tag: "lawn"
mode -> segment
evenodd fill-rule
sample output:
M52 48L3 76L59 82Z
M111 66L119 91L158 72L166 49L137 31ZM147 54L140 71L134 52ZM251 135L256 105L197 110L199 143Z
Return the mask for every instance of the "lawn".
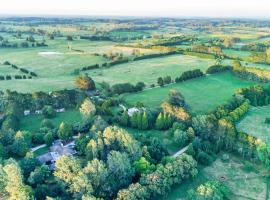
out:
M45 146L46 147L43 147L39 149L37 149L37 150L33 152L35 157L37 157L46 153L49 151L49 147Z
M265 173L268 172L266 169L258 165L252 164L253 169L247 170L244 164L244 159L230 155L230 159L228 162L224 162L219 158L216 160L209 166L205 167L199 166L199 171L198 175L194 180L185 182L174 188L165 199L168 200L182 199L186 199L187 193L188 190L196 188L201 184L208 180L221 180L221 177L224 177L223 183L229 188L232 194L230 199L237 199L241 200L248 199L267 199L268 194L267 183L269 181Z
M265 123L265 119L266 117L270 117L270 106L266 106L262 107L252 107L246 115L237 125L238 132L239 131L241 131L247 133L256 137L270 144L270 125Z
M110 68L106 68L88 71L89 75L96 81L100 82L104 81L110 84L130 82L135 83L142 81L147 85L156 84L158 77L171 76L173 79L181 75L184 71L196 69L200 69L205 72L210 65L214 64L214 60L210 59L203 59L192 56L184 55L172 55L174 56L169 56L158 58L149 59L121 64Z
M137 102L141 102L147 107L159 107L162 102L166 99L170 90L175 89L181 92L184 96L187 102L191 109L191 113L203 113L211 111L219 105L224 103L230 99L234 93L236 89L249 86L255 83L243 80L242 80L230 73L223 73L219 74L209 75L204 77L191 80L180 83L174 84L160 88L156 88L143 91L138 93L128 94L124 95L124 100L129 104L135 105Z
M61 122L65 122L71 124L73 124L77 122L80 122L82 119L80 114L79 111L75 110L68 110L65 112L61 113L57 113L55 118L51 119L52 123L53 121L54 126L58 127L61 123ZM39 130L41 123L44 118L43 115L28 115L30 116L25 116L20 119L20 128L21 130L25 130L33 132L35 132Z

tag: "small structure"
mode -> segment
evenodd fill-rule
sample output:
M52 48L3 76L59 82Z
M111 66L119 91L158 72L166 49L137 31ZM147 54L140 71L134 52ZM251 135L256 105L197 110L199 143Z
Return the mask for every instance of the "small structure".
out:
M26 116L30 115L30 110L24 110L24 116Z
M36 109L35 114L42 114L42 110L37 110Z
M133 108L129 108L128 111L128 115L131 116L136 112L139 112L139 109L135 107L131 107Z
M59 109L55 109L56 112L59 113L65 112L65 108L61 108Z

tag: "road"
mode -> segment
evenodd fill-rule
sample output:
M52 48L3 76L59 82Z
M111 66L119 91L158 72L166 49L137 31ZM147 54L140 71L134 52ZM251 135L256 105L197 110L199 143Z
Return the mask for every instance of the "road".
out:
M185 152L188 148L188 146L187 146L183 148L171 156L175 158L179 156Z

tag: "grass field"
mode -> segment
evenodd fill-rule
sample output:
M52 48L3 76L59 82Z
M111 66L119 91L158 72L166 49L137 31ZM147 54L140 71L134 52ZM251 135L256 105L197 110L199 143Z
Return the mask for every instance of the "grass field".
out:
M75 110L68 110L65 112L61 113L57 113L55 118L51 119L52 123L53 121L54 126L58 127L62 121L70 124L73 124L77 122L80 122L82 119L80 114L79 111ZM31 116L26 116L21 118L20 121L20 130L25 130L30 131L34 133L34 132L39 130L41 123L44 118L43 115L29 115Z
M270 144L270 125L265 123L265 119L266 117L270 117L270 106L265 106L263 107L252 107L247 114L237 125L238 132L239 131L241 131L252 135Z
M253 200L261 200L268 199L268 185L269 179L265 174L269 173L266 169L260 166L253 164L253 169L247 170L244 164L244 160L240 158L231 155L229 162L223 162L219 158L213 163L209 166L205 167L199 167L199 171L198 175L195 179L191 181L185 182L174 188L164 200L186 199L187 193L188 190L196 188L201 184L209 180L220 180L221 176L225 178L223 182L230 190L232 194L230 199L244 200L248 199Z
M204 71L212 64L214 63L214 60L208 59L203 59L191 56L181 55L172 55L174 56L169 56L158 58L149 59L127 63L111 67L112 68L106 68L95 70L88 71L89 75L96 81L100 82L103 81L107 82L111 84L128 82L135 83L142 81L147 85L156 84L157 78L161 76L170 76L174 79L176 76L180 76L182 72L189 70L196 69L200 69Z
M68 49L68 42L64 39L57 39L52 41L50 40L46 43L50 46L37 48L0 49L0 63L7 61L20 67L25 68L38 74L38 77L31 80L23 80L1 81L0 89L5 91L6 89L15 90L19 92L48 91L50 91L74 87L73 83L75 76L73 75L74 69L107 61L104 57L92 55L95 51L106 52L112 47L112 43L102 42L92 42L84 40L72 41L72 48L85 51L84 53L80 52L76 52ZM6 68L9 67L0 65L0 75L18 74L15 70ZM50 52L53 54L46 54L46 52Z
M159 107L162 102L166 99L170 90L175 89L180 91L184 96L193 113L204 113L210 111L215 108L219 105L226 102L231 98L233 94L236 89L249 86L254 84L253 82L245 81L240 79L236 77L230 73L221 73L223 74L218 74L206 76L205 77L191 80L181 83L174 84L160 88L156 88L133 94L125 94L124 99L128 103L133 105L138 102L142 102L147 107Z

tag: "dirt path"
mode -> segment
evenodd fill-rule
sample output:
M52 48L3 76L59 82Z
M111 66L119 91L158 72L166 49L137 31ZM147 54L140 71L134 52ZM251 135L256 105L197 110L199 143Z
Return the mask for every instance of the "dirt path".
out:
M177 152L172 155L172 157L176 157L175 158L179 156L185 152L188 148L188 146L187 146L183 148Z

